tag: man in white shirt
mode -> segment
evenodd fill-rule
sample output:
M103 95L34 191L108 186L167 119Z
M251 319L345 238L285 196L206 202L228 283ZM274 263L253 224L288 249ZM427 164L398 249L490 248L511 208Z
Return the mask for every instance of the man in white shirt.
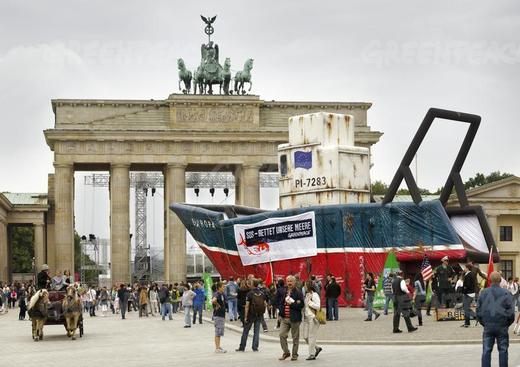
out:
M89 289L87 292L87 301L88 301L90 306L89 313L90 316L96 316L95 314L96 300L97 293L95 289L93 287L89 287Z

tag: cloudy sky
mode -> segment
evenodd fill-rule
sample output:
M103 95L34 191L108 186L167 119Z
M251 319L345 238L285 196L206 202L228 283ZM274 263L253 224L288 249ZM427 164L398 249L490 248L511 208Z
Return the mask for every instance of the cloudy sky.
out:
M402 1L152 1L23 1L5 0L0 3L0 191L47 191L47 172L52 172L53 155L45 143L42 130L53 127L52 98L134 99L164 99L177 88L176 59L182 56L190 69L199 62L200 44L206 40L199 14L218 15L213 39L220 45L221 57L231 57L233 70L240 70L246 58L254 58L253 91L265 100L324 101L365 101L374 103L369 112L369 125L385 133L373 151L372 179L389 182L426 110L432 106L482 115L482 125L462 173L464 180L478 172L505 171L520 175L518 103L520 79L520 12L517 1L444 1L430 2ZM432 189L442 186L466 127L442 122L437 125L418 155L418 178L420 186Z

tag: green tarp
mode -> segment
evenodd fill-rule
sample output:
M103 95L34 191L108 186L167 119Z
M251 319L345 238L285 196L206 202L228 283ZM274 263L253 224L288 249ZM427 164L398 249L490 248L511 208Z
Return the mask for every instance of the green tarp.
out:
M212 287L213 285L213 281L210 274L208 273L202 273L202 278L204 282L204 286L206 297L206 310L212 310L212 303L211 301L213 297Z
M385 278L387 278L390 273L396 273L399 268L399 262L398 262L394 252L389 252L387 256L382 274L380 274L376 291L373 307L380 309L384 308L385 301L385 297L383 287L383 282ZM393 304L394 303L390 302L389 307L391 309L393 308Z

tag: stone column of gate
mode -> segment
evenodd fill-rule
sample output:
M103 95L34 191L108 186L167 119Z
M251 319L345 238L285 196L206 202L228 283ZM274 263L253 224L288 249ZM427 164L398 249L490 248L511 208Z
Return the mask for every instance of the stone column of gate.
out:
M238 205L243 205L242 181L242 165L236 165L235 170L234 168L233 174L235 178L235 204Z
M186 277L186 229L175 213L169 209L169 205L175 203L185 203L185 173L186 165L182 164L167 164L165 171L165 209L167 210L165 234L165 277L170 283L184 281Z
M62 164L54 163L55 171L55 257L56 269L51 269L51 274L58 270L62 271L67 270L74 272L74 231L73 224L74 190L73 186L74 182L74 170L72 164Z
M242 166L242 181L240 185L241 187L241 202L243 205L258 208L260 207L260 188L259 175L260 165L249 165L247 164Z
M0 282L7 282L9 277L8 270L8 243L7 226L7 222L4 218L0 218Z
M112 164L110 170L110 227L111 261L111 282L115 285L122 283L128 283L131 281L130 264L130 217L129 213L130 189L129 164Z
M34 223L34 251L36 270L39 271L41 270L41 266L46 262L45 255L44 227L44 223ZM72 270L71 268L63 269L64 270Z

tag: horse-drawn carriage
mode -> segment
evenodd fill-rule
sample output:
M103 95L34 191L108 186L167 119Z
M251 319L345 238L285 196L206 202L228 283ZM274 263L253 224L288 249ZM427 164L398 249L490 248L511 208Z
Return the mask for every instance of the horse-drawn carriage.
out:
M79 334L81 338L84 333L83 319L80 299L75 288L71 286L65 291L54 291L40 290L32 297L29 306L29 315L32 321L32 334L34 341L43 340L43 329L44 325L63 325L67 332L67 336L75 340L75 335L76 329L79 329Z

